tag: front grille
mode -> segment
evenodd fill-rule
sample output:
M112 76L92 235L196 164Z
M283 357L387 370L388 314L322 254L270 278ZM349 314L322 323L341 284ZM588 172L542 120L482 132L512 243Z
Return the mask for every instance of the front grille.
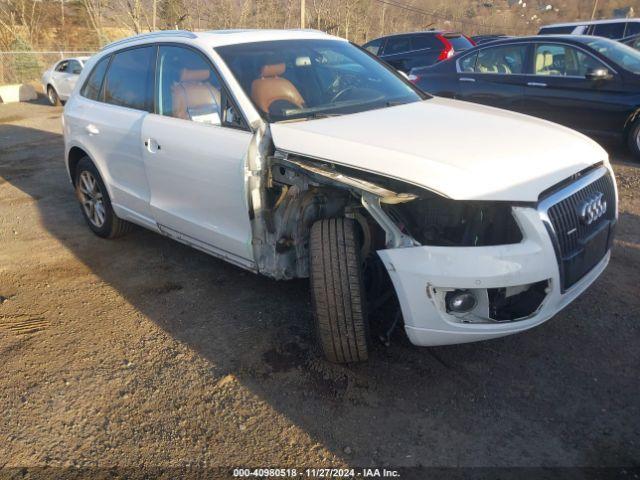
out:
M562 291L568 289L585 275L599 262L609 249L612 241L617 208L613 179L607 170L606 173L575 191L575 183L565 189L570 193L546 209L547 216L552 228L550 232L555 240L562 281ZM607 206L606 211L599 218L588 224L582 221L580 217L580 211L583 204L600 194Z

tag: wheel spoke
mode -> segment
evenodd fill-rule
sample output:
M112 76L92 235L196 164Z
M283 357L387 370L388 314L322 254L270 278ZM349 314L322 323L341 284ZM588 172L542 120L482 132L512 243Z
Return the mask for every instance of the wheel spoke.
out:
M97 202L94 207L98 218L98 226L102 226L105 220L105 211L104 206L102 202Z
M81 191L87 195L91 197L93 197L93 191L90 179L89 173L85 171L81 174L80 178L81 184Z

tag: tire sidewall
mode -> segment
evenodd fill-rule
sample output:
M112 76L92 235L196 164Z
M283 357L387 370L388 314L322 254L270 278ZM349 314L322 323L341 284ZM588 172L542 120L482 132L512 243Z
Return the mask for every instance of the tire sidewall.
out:
M50 85L47 89L47 98L49 102L52 106L56 106L60 105L60 100L58 95L57 92L54 87Z
M82 214L90 229L97 235L101 237L107 238L112 235L115 215L113 210L108 192L99 172L89 157L84 157L79 162L76 168L74 183L76 196L80 201L79 186L79 179L82 172L87 171L93 175L103 195L103 202L105 209L105 220L102 227L98 227L93 224L87 216L82 204L79 205Z
M640 135L640 118L634 122L629 131L628 136L628 147L636 161L640 161L640 145L638 145L638 139Z

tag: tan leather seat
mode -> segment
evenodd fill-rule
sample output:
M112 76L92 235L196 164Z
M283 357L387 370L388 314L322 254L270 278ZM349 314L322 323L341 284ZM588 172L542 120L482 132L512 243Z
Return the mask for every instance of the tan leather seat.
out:
M171 88L172 100L172 116L183 119L189 120L200 121L204 123L219 123L220 91L211 84L209 80L211 73L209 69L200 69L196 70L182 69L179 82L174 83Z
M553 64L553 56L551 52L547 51L543 51L536 54L536 60L535 71L537 74L548 75L560 75L560 72L552 68Z
M298 90L288 79L280 77L284 74L286 67L284 63L264 65L261 70L261 76L253 81L251 89L251 98L260 110L267 113L274 102L279 101L286 102L294 105L299 108L303 107L305 102Z

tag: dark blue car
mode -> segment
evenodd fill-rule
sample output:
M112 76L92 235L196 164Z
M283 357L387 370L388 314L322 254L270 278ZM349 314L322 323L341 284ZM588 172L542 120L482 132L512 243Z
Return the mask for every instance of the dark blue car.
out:
M500 40L478 46L451 59L427 68L413 69L409 78L422 89L432 94L499 107L547 119L570 127L592 136L626 141L636 158L640 159L640 52L624 44L600 37L564 35L546 35Z

